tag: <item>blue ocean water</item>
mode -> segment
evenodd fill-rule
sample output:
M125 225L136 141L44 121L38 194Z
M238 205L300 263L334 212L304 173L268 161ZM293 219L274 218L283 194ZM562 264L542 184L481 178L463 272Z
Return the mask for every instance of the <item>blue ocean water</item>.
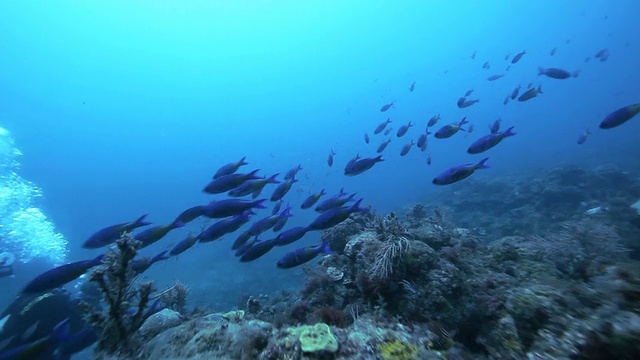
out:
M132 220L147 212L154 223L168 223L185 208L222 197L203 194L201 190L219 166L246 156L251 166L265 174L282 173L301 163L300 180L285 200L295 207L309 194L321 190L355 192L382 214L412 203L426 200L443 190L431 184L431 178L448 167L481 159L466 153L466 148L497 116L519 133L489 152L491 169L478 172L474 177L495 177L567 163L595 166L609 164L638 170L640 121L636 119L613 130L598 130L598 123L613 110L638 102L640 83L638 42L640 30L635 24L638 6L634 1L542 2L465 1L347 2L245 1L229 2L115 1L107 2L3 2L0 7L0 126L8 129L22 153L20 175L42 189L44 197L37 202L68 241L68 261L92 258L100 252L80 248L85 239L100 227ZM277 248L256 262L241 265L228 249L234 235L210 244L201 244L179 257L158 264L144 275L165 286L178 279L192 287L194 303L223 309L236 305L244 295L299 287L302 270L276 270L275 261L292 248ZM433 165L426 165L426 154L413 149L406 157L399 157L400 147L423 131L429 118L440 112L443 124L466 116L475 126L475 132L445 140L429 139ZM410 120L416 124L403 139L394 138L384 154L385 161L360 176L344 177L344 164L355 155L372 156L384 137L371 135L376 125L391 116L394 130ZM545 93L529 102L501 104L515 86L540 85ZM153 255L204 226L199 221L174 232L142 253ZM1 285L10 290L6 302L35 274L25 265L18 265L16 278ZM537 76L539 66L581 71L577 78L558 80ZM460 110L455 101L471 88L479 104ZM295 210L289 226L307 224L316 214ZM505 55L524 51L528 53L506 72ZM594 132L584 145L576 145L577 137L587 128ZM605 63L594 58L595 53L606 47L611 55ZM310 234L300 244L317 244L320 235ZM336 164L329 169L325 160L334 148ZM379 107L394 101L395 107L382 114ZM506 73L503 78L489 83L487 76ZM366 131L373 139L368 146L362 139Z

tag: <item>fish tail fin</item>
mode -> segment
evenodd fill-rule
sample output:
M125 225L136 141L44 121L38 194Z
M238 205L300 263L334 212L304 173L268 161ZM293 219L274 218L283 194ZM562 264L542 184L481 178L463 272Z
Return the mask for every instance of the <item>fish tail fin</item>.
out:
M514 126L513 126L509 128L503 133L504 137L506 137L513 136L517 134L516 132L513 132Z
M541 67L538 67L538 76L543 75L545 73L545 69Z
M321 196L326 195L326 192L324 187L319 194Z
M461 126L468 123L468 121L466 117L463 117L459 123L459 126Z
M264 209L267 207L264 204L264 202L268 199L262 199L254 201L254 208Z
M175 219L169 226L173 229L180 228L180 227L184 227L186 224L182 221L179 219Z
M330 245L331 240L328 240L321 244L320 251L321 252L328 254L332 254L335 253L331 250Z
M276 180L276 177L280 174L278 173L277 173L273 175L266 180L268 184L269 183L280 183L280 181Z
M256 169L252 171L248 174L247 174L249 178L255 178L256 174L260 169Z
M382 156L383 155L379 155L377 156L373 159L377 161L376 162L384 161L384 160Z
M240 167L241 166L244 165L248 165L248 162L244 161L246 160L246 156L243 156L238 163Z
M541 87L541 86L542 85L538 86L537 91L537 93L543 94Z
M340 191L338 195L338 196L342 196L347 194L348 193L344 192L344 188L342 187L340 190Z
M475 166L476 169L486 169L491 167L485 163L487 162L489 158L488 157L479 161Z
M53 330L52 335L53 340L57 343L64 342L70 340L70 333L69 335L70 328L70 322L69 318L66 318L55 326Z
M144 220L148 214L144 214L136 220L135 219L134 226L139 227L137 226L141 226L150 225L152 223Z

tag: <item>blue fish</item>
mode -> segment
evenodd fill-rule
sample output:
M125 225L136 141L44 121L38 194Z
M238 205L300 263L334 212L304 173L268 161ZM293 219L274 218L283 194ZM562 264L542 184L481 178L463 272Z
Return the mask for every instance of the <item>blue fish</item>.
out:
M387 139L387 140L380 144L378 148L377 149L377 153L379 154L385 150L385 149L391 141L391 139Z
M404 145L401 151L400 155L403 156L407 155L408 153L411 149L414 144L414 140L411 140L410 143Z
M367 133L364 133L364 139L366 144L369 144L370 143L370 139Z
M309 230L306 226L298 226L285 231L277 235L274 241L276 246L282 246L290 244L304 237Z
M493 122L493 124L489 126L490 132L493 134L498 133L500 129L501 124L501 120L502 119L498 118Z
M519 86L515 88L510 95L510 97L513 101L514 100L518 97L519 92L521 88L521 85L517 85Z
M272 194L270 200L273 201L277 201L283 198L289 191L294 183L298 181L294 178L285 181L278 185Z
M382 154L374 158L366 158L360 159L346 166L344 172L345 176L353 176L361 174L370 169L377 163L383 161Z
M291 169L285 174L284 179L286 180L293 179L302 168L301 163L294 168Z
M267 199L253 200L229 199L225 199L223 200L215 201L215 200L204 206L205 210L204 215L210 218L222 218L239 215L248 210L256 208L262 209L266 208L263 204Z
M281 201L278 201L274 206L272 210L272 215L273 215L279 212L281 207L283 203L282 199Z
M416 146L422 150L420 151L425 151L426 149L427 141L427 137L429 133L428 132L426 133L422 133L418 138L417 143L416 141Z
M370 210L366 208L361 208L360 205L363 199L360 199L351 206L349 207L341 207L329 210L319 215L308 227L309 230L324 230L332 227L342 222L348 218L351 213L358 212L367 212Z
M468 177L473 174L476 170L489 168L489 166L484 164L490 158L485 158L475 164L471 163L457 166L450 168L441 173L433 179L432 183L438 185L446 185L454 183L464 179Z
M216 179L226 175L229 175L235 173L239 168L240 167L248 164L245 160L246 157L241 157L240 161L234 162L229 163L219 168L213 177L213 179Z
M589 135L591 135L591 133L587 128L579 137L577 140L577 143L581 145L582 144L586 141Z
M331 168L334 162L334 155L336 155L335 151L332 149L328 157L327 162L328 166Z
M409 128L413 126L412 122L410 120L409 123L401 126L398 130L396 135L398 136L396 137L401 137L405 135L409 129Z
M562 69L556 68L545 68L539 67L538 70L539 71L538 75L545 75L551 78L556 79L566 79L571 77L571 73Z
M102 254L93 259L74 262L58 266L39 275L29 282L21 291L24 294L42 293L62 286L80 277L93 267L100 265L105 255Z
M436 114L438 115L434 115L428 122L427 126L427 130L428 132L428 128L433 127L438 122L440 118L440 114Z
M379 124L374 131L374 134L378 134L382 132L389 123L391 123L391 121L389 117L387 120Z
M151 267L154 264L159 261L168 259L170 257L166 255L168 251L165 250L154 256L150 258L146 257L139 258L134 260L131 265L132 270L137 274L141 274Z
M518 101L522 102L527 101L534 98L539 94L543 94L542 89L541 91L541 86L536 87L538 88L530 88L518 97Z
M210 194L214 194L223 193L231 190L239 186L246 181L254 179L260 179L255 175L259 170L259 168L247 174L234 174L236 173L221 176L212 180L209 184L208 183L202 191Z
M199 205L187 209L178 215L174 221L174 223L181 223L186 224L198 218L199 217L204 215L204 206Z
M286 208L282 211L283 216L280 217L273 227L272 231L276 232L280 231L286 224L288 220L292 215L290 214L291 206L288 204Z
M488 81L494 81L499 79L505 76L503 75L505 74L495 74L497 75L492 75L487 78Z
M197 242L198 238L197 236L192 236L190 235L175 245L173 247L169 252L170 257L171 256L176 256L181 254L190 248Z
M387 104L386 104L381 107L380 112L385 112L390 109L390 108L394 106L394 102L392 102Z
M174 222L168 225L157 226L150 228L146 229L135 235L134 234L134 239L141 242L140 249L146 247L158 241L162 238L172 230L178 228L182 227L186 224L179 222Z
M622 107L621 108L611 113L600 123L599 127L602 129L610 129L618 126L624 123L640 113L640 103Z
M146 214L132 222L124 223L110 226L99 231L89 237L83 245L83 248L87 248L89 249L102 247L111 244L121 237L123 233L127 233L137 228L151 224L151 223L145 221Z
M523 51L517 54L512 58L511 62L512 64L516 64L523 56L524 55L526 54L526 50L523 50Z
M272 249L276 244L273 239L271 240L261 241L257 241L242 254L240 258L240 262L247 262L255 260L259 258L264 255Z
M267 184L275 184L280 182L275 179L279 174L277 173L272 176L268 178L247 180L237 187L229 191L227 195L234 197L240 197L252 194L252 198L257 198Z
M346 193L341 189L340 193L333 196L321 202L315 209L316 212L324 212L336 208L343 206L349 201L353 199L356 193L351 194L345 198Z
M246 210L238 215L227 218L216 222L200 233L197 237L199 242L204 243L213 241L218 239L225 235L236 231L250 220L251 210Z
M266 231L274 227L277 222L283 217L288 217L293 216L289 213L288 208L283 210L279 213L275 215L271 215L260 219L254 222L250 228L249 227L248 233L253 236L257 236Z
M448 138L456 134L459 130L466 131L461 127L468 122L465 117L458 122L442 126L434 135L435 138L442 139Z
M307 209L311 207L316 204L319 199L324 195L326 194L325 189L322 189L320 192L310 195L303 201L301 205L301 209Z
M415 81L410 85L409 90L411 92L413 92L415 88L415 83L416 85Z
M303 264L313 259L318 255L322 253L333 254L330 248L330 241L326 241L322 244L317 246L313 246L301 248L295 250L287 254L280 259L277 263L277 267L282 268L292 268Z
M466 99L466 97L460 97L457 102L457 106L460 108L464 108L469 107L473 105L478 102L479 102L479 99L469 100Z
M250 245L246 246L249 242L250 244L251 234L247 231L242 232L236 239L232 245L232 250L239 250L244 248L243 252L238 251L235 256L240 256Z
M467 151L470 154L476 154L481 153L488 150L492 148L501 142L504 138L516 135L516 133L512 131L514 127L511 127L503 132L491 133L484 136L480 138L470 145Z

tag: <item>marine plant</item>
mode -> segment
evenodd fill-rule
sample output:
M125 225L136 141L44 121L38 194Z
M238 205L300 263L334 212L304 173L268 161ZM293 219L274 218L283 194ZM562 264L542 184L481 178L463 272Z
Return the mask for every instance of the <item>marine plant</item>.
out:
M417 359L418 351L416 347L412 345L402 341L398 339L387 341L378 345L380 352L381 357L385 360L410 360Z
M153 314L153 309L148 307L150 296L154 289L152 283L147 282L135 285L138 275L132 268L133 262L140 244L130 234L124 234L116 241L115 246L110 248L104 257L103 264L95 269L90 275L90 281L95 282L102 293L103 299L107 306L106 311L95 311L88 317L91 324L100 331L96 350L111 354L132 355L136 346L136 333L146 319Z

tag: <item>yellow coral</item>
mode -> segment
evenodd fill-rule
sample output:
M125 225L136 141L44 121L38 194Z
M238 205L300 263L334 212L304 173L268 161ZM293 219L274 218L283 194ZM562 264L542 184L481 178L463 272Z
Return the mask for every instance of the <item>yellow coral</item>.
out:
M382 358L386 360L412 360L416 358L418 351L416 347L412 345L397 339L393 341L388 341L384 343L378 345Z
M338 342L332 334L328 325L324 323L318 323L315 325L304 328L300 333L300 341L302 352L316 352L320 351L335 352L338 350Z

